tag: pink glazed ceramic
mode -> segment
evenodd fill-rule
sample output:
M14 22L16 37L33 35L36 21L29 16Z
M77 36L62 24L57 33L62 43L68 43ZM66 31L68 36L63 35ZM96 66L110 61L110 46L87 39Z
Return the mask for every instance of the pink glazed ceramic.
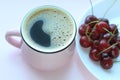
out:
M60 8L53 6L48 5L46 6L39 7L34 9L29 12L28 13L23 20L22 24L21 25L21 30L19 31L15 30L9 31L5 34L7 35L5 36L7 41L12 45L16 47L21 49L22 56L25 61L31 66L36 69L42 70L44 71L55 70L62 67L68 63L71 59L74 53L75 45L75 39L74 41L76 34L76 25L73 18L72 17L68 12ZM58 10L62 12L66 15L67 18L70 18L69 21L67 20L65 21L68 21L68 23L72 23L72 25L70 25L74 28L69 30L74 32L72 32L72 36L70 40L69 38L66 45L65 43L65 46L60 49L55 51L51 49L52 50L44 51L41 49L39 49L38 44L34 43L34 41L29 37L28 32L29 34L28 30L29 30L27 25L26 24L30 22L27 22L31 20L32 17L33 19L36 13L37 15L39 10L40 14L43 9L54 9L57 11ZM20 37L21 39L22 40L17 40L13 37ZM47 47L44 49L47 50ZM59 18L56 19L59 20ZM64 29L66 29L65 26ZM46 10L48 11L50 10ZM48 23L47 25L49 25ZM55 34L57 34L56 32ZM41 35L40 33L39 35ZM34 44L36 45L33 45Z

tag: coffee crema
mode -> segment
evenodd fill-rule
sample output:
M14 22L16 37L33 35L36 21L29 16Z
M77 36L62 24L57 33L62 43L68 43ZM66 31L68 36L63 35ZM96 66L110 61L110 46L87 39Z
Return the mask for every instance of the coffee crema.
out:
M76 34L76 25L72 17L69 13L62 9L54 6L43 6L45 7L41 7L33 10L32 13L30 12L26 15L28 15L26 19L24 21L24 25L22 25L22 34L23 38L28 45L34 49L38 51L44 52L47 53L56 52L64 49L70 45L74 39Z

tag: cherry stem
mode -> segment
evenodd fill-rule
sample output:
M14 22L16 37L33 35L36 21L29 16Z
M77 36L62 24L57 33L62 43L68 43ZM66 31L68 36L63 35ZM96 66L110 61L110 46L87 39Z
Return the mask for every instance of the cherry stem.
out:
M120 43L116 43L107 48L98 53L97 55L99 55L104 52L116 45Z
M116 26L113 32L114 35L116 33L114 32L118 29L117 28Z
M93 29L94 30L96 26L97 22L98 23L101 21L97 20L95 21L93 21L87 24L89 24L96 23L95 26L93 27L91 33L90 31L90 35L89 36L93 35L92 34Z
M103 27L103 29L109 33L110 35L114 36L114 34L107 29Z
M115 28L112 34L114 35L111 35L111 36L108 41L109 43L114 36L115 36L115 31L118 29L116 28Z
M90 41L92 41L93 43L93 41L90 37L92 33L92 30L89 34L88 36L88 26L85 33L87 37L89 40ZM88 25L94 23L96 23L94 27L91 29L94 30L94 28L95 28L97 23L101 21L97 20L95 21L91 21L93 22L88 23Z
M97 23L101 21L97 20L95 21L93 21L87 24Z
M90 2L92 9L91 7L92 13L92 15L94 15L93 4L92 5L92 0L90 0Z
M103 29L107 31L111 36L108 41L108 44L115 35L115 30L116 32L117 28L114 29L113 33L108 30L107 29L103 27Z
M86 31L85 33L89 41L91 41L93 40L89 37L88 32L88 28L87 26Z
M92 33L92 30L89 34L88 36L88 26L85 33L87 37L89 40L90 41L92 41L93 43L93 41L90 37ZM94 28L95 28L97 23L101 21L97 20L95 21L91 21L93 22L88 23L88 25L94 23L96 23L94 27L91 29L94 30Z
M110 6L105 12L103 16L103 19L109 11L117 1L118 0L114 0L114 1Z

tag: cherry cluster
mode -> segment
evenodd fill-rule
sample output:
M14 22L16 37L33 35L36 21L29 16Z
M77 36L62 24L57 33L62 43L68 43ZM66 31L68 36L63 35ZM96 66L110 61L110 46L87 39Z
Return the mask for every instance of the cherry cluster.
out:
M79 42L82 47L86 48L90 48L89 55L89 56L93 61L97 61L101 63L99 64L105 69L110 69L113 65L115 58L117 58L119 56L120 42L120 36L118 36L119 32L118 31L117 25L115 24L110 24L108 19L104 18L97 18L96 16L92 15L88 15L85 19L85 20L84 24L80 25L79 30L80 39Z

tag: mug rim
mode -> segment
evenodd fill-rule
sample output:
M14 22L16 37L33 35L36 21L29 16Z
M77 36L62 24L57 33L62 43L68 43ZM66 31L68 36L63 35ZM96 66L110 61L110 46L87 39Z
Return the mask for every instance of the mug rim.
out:
M34 8L27 13L23 19L22 23L20 24L22 24L20 30L21 36L26 45L32 49L38 52L46 54L51 54L60 52L68 48L75 40L75 39L77 32L77 26L75 20L71 14L69 12L62 8L56 6L50 5L43 5L45 6L41 6ZM27 42L23 36L22 28L25 21L26 21L26 17L28 17L32 12L33 14L33 10L34 11L37 9L41 8L41 7L45 8L44 7L56 8L61 11L65 13L66 14L67 12L67 16L69 16L74 24L74 28L75 30L73 39L71 39L71 42L63 48L55 51L47 52L39 50L33 47Z

